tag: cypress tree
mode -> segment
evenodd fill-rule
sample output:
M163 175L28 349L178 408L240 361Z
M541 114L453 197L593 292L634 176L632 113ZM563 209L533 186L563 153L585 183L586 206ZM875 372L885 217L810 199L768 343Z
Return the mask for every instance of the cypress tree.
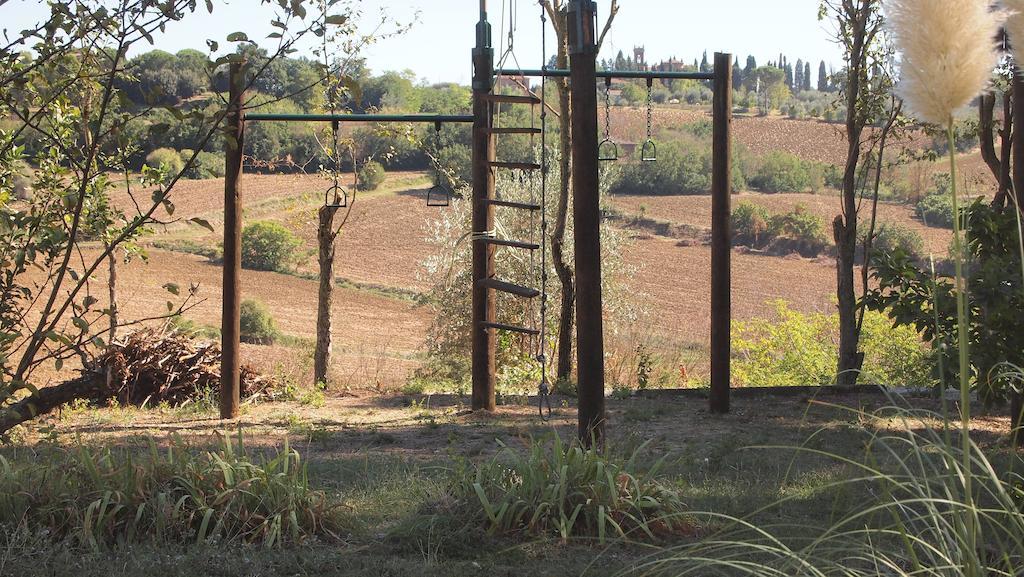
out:
M705 50L699 67L700 72L704 73L710 71L710 67L707 56L707 52Z
M804 64L803 83L803 90L807 91L811 91L811 70L810 63L808 62Z
M743 80L743 70L739 64L738 57L736 55L732 72L733 76L732 80L734 89L738 90L742 86Z
M794 72L792 66L787 62L784 67L785 82L787 87L791 88L791 90L794 85Z
M829 87L828 78L825 62L822 60L819 66L817 87L818 91L827 92Z

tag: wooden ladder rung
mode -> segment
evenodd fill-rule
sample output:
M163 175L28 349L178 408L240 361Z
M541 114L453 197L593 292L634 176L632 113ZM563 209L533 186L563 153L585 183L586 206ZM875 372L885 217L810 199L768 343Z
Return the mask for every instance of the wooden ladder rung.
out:
M494 238L486 238L482 241L488 244L531 250L536 250L541 248L539 244Z
M499 323L481 322L481 327L485 329L494 329L504 331L513 332L535 336L540 334L540 330L538 330Z
M478 280L480 286L515 295L524 298L535 298L540 296L540 291L530 287L526 287L492 278Z
M494 94L483 95L483 99L495 103L520 104L530 104L532 105L541 103L541 99L538 97L530 95L516 95Z
M495 127L483 129L489 134L502 135L523 134L534 135L538 135L542 133L541 128L515 127L500 127L496 128Z
M492 161L488 163L490 167L517 170L538 170L542 167L540 164L524 162L514 162Z
M534 204L510 201L495 199L486 199L485 202L492 205L497 206L505 207L528 210L538 211L542 208L539 204Z

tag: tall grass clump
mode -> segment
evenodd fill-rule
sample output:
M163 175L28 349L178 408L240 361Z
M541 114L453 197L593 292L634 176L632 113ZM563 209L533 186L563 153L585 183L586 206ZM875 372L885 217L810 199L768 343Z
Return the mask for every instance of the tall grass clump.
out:
M794 528L730 518L714 513L692 513L698 518L706 517L723 529L698 543L688 544L658 553L634 574L646 575L692 575L854 577L1018 576L1024 568L1024 514L1021 510L1021 476L1002 473L978 446L969 441L962 447L951 430L929 424L943 421L943 414L891 407L870 414L853 411L857 421L870 423L880 419L884 424L876 429L862 426L850 433L864 435L866 448L862 460L807 447L790 449L832 459L836 466L852 467L855 473L822 489L834 493L849 491L866 496L864 505L831 521L827 529L794 537ZM793 496L763 508L765 513L786 507Z
M1003 15L992 9L990 2L983 0L889 0L886 4L886 12L897 47L901 54L901 93L910 111L922 121L946 128L949 152L954 238L954 253L963 255L963 236L957 193L957 173L954 113L974 99L988 83L997 60L995 41ZM958 256L955 261L958 344L959 350L963 467L966 471L964 491L967 503L972 504L970 448L970 380L968 308L962 257ZM975 515L968 509L961 518L971 550L977 542Z
M646 443L623 457L608 449L588 448L577 442L566 444L556 435L552 444L534 441L524 452L505 447L493 458L475 467L467 467L457 473L456 491L467 506L467 515L496 533L553 536L564 541L574 537L597 538L601 543L608 539L655 540L684 533L689 525L683 517L685 507L679 494L661 481L658 476L661 460L649 468L642 467L639 461Z
M151 440L147 451L138 453L125 449L79 447L36 452L24 448L8 458L0 457L0 530L11 538L20 535L96 550L111 546L135 543L213 543L234 542L272 547L299 543L315 538L336 538L345 526L336 503L310 486L306 468L297 452L287 447L268 457L252 455L244 448L240 434L236 440L224 437L218 450L202 451L189 447L176 437L163 449Z

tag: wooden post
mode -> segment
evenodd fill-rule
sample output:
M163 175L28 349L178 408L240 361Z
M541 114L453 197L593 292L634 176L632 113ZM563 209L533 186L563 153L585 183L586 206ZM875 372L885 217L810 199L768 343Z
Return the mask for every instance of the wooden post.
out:
M570 0L567 20L571 75L571 116L574 216L574 223L577 330L577 361L579 400L578 433L581 442L588 444L592 441L600 443L603 438L605 423L604 356L601 277L601 256L596 65L596 3L590 0Z
M487 132L492 123L491 106L485 98L491 91L494 53L491 44L491 28L486 18L486 1L480 0L481 15L477 28L477 43L473 53L473 110L474 118L472 140L472 217L473 247L471 348L472 378L472 409L492 411L496 408L496 382L495 371L496 337L494 329L482 328L485 322L496 322L496 311L493 293L479 281L493 277L495 272L495 246L484 242L484 237L494 230L494 208L487 200L495 198L495 174L488 163L495 159L495 143L493 135Z
M240 402L240 333L241 227L240 223L241 211L240 184L242 169L244 138L244 118L242 110L244 86L244 62L234 62L230 67L229 111L226 120L225 163L224 222L221 343L222 349L220 395L220 413L222 419L232 419L238 417Z
M731 134L732 112L732 58L730 54L716 53L714 66L713 125L712 210L711 341L711 380L710 409L712 413L726 414L730 408L731 306L731 233L730 229L731 199Z
M1020 210L1024 200L1024 74L1015 66L1013 75L1012 92L1012 143L1011 147L1012 161L1012 176L1014 201L1010 203L1015 209ZM1018 447L1024 447L1024 414L1024 393L1017 393L1011 392L1011 440L1015 442Z

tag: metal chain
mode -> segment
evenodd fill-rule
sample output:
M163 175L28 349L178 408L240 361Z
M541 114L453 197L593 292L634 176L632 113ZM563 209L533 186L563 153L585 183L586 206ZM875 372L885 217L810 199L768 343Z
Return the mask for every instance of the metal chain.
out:
M541 322L539 340L539 349L537 358L541 369L541 381L538 387L538 409L541 420L548 421L551 417L551 392L547 379L546 337L548 296L547 289L548 278L547 255L548 224L547 219L547 180L549 168L546 140L547 133L546 74L541 79L541 113L540 117L541 131L541 243L542 247L541 268ZM546 72L548 68L546 45L547 19L543 0L538 1L541 11L542 33L542 72Z
M653 103L652 95L653 91L653 80L649 78L647 81L647 139L648 141L652 140L652 125Z
M604 141L610 141L610 113L611 103L610 98L611 78L606 78L605 97L605 122Z
M339 140L339 123L335 120L332 124L333 146L334 168L332 176L333 178L334 203L337 204L339 199L340 187L341 156ZM332 102L332 113L334 106Z

